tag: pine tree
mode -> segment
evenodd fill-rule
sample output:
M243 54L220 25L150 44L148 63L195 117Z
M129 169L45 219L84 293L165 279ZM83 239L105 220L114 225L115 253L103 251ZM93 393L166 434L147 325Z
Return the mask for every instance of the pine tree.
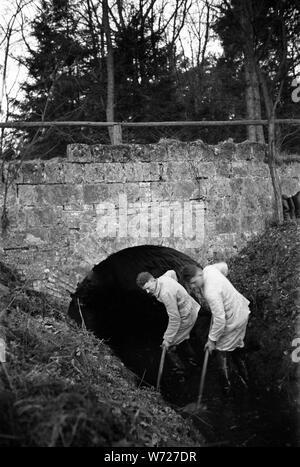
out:
M18 103L21 111L20 119L30 121L56 121L85 120L88 116L86 110L86 104L85 100L90 90L92 83L92 79L89 65L92 60L91 50L85 41L81 40L83 32L78 29L77 5L75 1L63 0L41 0L41 15L33 20L32 29L32 35L35 40L36 48L26 60L26 64L29 72L30 80L22 85L25 93L25 100ZM66 146L69 142L78 140L79 134L78 129L73 129L67 128L52 128L40 131L36 134L35 130L28 131L28 141L35 139L30 151L32 158L36 153L40 157L50 157L64 154Z

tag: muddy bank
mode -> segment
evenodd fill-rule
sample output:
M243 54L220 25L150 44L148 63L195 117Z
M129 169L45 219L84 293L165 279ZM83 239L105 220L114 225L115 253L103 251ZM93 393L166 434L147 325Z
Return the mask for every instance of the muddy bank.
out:
M137 387L136 378L112 353L108 346L92 334L80 329L65 320L64 310L51 301L46 301L44 297L27 296L26 291L17 289L0 304L0 329L5 337L7 348L7 360L4 372L0 364L0 447L132 447L177 447L184 446L191 447L204 445L204 437L188 419L183 422L182 417L166 404L160 395L151 387Z

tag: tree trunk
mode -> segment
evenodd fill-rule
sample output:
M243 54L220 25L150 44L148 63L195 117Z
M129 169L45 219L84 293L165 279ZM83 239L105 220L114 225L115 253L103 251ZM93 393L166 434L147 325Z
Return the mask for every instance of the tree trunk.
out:
M281 90L280 90L274 105L271 99L267 85L266 79L264 74L257 63L257 74L259 78L263 93L264 101L267 114L268 118L268 163L273 187L275 203L275 218L276 222L281 223L283 222L283 214L282 199L281 188L276 165L276 157L277 153L276 144L276 134L275 121L276 107L280 96ZM282 86L279 88L282 89Z
M253 63L252 72L253 70L252 77L252 83L254 100L255 114L255 119L260 120L262 119L261 108L261 100L259 82L258 75L257 77L256 65L257 64ZM256 141L265 145L264 127L261 125L257 125L256 128Z
M253 25L253 14L251 2L244 0L240 3L240 14L239 19L241 27L241 31L243 36L243 44L245 68L246 96L247 118L252 119L261 119L261 105L259 85L259 80L257 74L256 68L255 45ZM263 126L248 126L247 128L249 141L264 143L264 139Z
M246 102L246 108L247 112L246 117L251 120L255 119L255 103L254 98L253 87L251 77L251 70L249 65L249 61L245 53L245 78L246 90L245 94ZM247 128L247 137L249 141L253 142L257 142L256 135L256 129L255 125L248 125Z
M102 4L103 10L103 26L106 39L106 44L107 48L106 55L107 81L107 91L106 114L107 122L114 122L114 62L112 40L111 35L111 31L109 23L108 0L103 0ZM113 127L109 127L109 133L111 144L115 144Z
M247 57L245 53L245 75L246 91L245 95L246 99L247 117L248 119L261 120L261 100L260 96L259 83L256 71L256 68L253 56ZM262 125L250 125L247 127L248 139L254 142L265 143L264 133Z
M275 221L279 223L283 222L282 196L279 178L276 166L276 156L275 123L275 116L273 112L269 119L268 124L268 158L269 168L273 186L275 201Z

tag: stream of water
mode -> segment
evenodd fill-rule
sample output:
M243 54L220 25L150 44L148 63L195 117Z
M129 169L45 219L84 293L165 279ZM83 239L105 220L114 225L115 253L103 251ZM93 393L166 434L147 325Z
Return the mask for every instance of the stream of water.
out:
M283 394L279 395L268 393L250 384L248 390L235 385L230 393L225 396L219 383L218 371L212 364L207 373L203 396L199 411L189 411L189 404L197 401L201 371L197 371L188 379L181 391L166 390L165 397L175 409L180 411L184 417L191 417L196 425L207 440L208 445L243 447L289 447L300 446L298 426L299 416L292 401L288 401ZM181 409L186 407L186 411Z
M297 413L295 401L288 400L287 396L270 393L250 383L248 390L234 385L231 394L225 395L219 382L218 370L212 358L208 365L202 401L207 409L203 410L201 405L200 411L193 413L183 410L188 405L197 401L201 374L201 365L196 370L192 370L183 384L179 385L166 363L163 375L161 387L162 394L166 402L185 417L191 417L194 423L205 438L208 445L239 447L289 447L300 446L299 429L299 412ZM159 359L159 350L149 349L138 350L126 348L118 352L127 367L131 368L140 378L155 386Z

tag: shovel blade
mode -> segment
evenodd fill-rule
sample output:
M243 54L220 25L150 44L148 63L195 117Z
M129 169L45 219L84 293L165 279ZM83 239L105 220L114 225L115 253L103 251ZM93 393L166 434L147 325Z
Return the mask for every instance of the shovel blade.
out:
M193 402L188 404L181 409L182 412L189 414L196 414L200 411L205 411L207 410L207 406L204 404L198 404L198 402Z

